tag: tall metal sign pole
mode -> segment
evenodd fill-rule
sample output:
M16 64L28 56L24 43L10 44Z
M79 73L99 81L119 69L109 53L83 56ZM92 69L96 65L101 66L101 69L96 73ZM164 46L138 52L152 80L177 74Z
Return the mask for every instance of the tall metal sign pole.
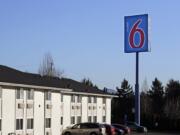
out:
M139 124L140 124L140 102L139 85L139 53L142 52L147 52L149 51L148 40L148 15L146 14L142 14L144 15L126 16L125 19L125 31L124 35L125 39L124 49L125 53L136 53L136 76L135 93L135 122Z

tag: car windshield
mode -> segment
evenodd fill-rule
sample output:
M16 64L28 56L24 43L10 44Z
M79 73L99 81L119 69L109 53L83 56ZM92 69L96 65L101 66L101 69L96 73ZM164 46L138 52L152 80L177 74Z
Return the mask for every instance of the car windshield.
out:
M121 128L123 126L117 125L112 125L117 128Z
M72 129L76 129L81 127L79 126L81 125L77 124L73 126Z
M127 122L127 125L133 125L138 126L138 124L134 122Z

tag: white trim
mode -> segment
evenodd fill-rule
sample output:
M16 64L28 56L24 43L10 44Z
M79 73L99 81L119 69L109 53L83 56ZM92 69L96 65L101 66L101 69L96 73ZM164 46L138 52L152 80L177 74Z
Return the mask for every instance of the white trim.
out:
M109 95L111 94L107 95L109 94L104 94L90 93L81 92L69 91L63 91L60 93L67 94L75 94L89 96L94 96L107 97L113 98L114 97L119 97L115 95Z
M0 82L0 85L3 86L9 86L18 87L31 88L37 89L50 90L64 91L72 91L72 89L60 88L51 87L41 86L32 85L20 84L12 83Z
M61 91L61 93L66 94L74 94L90 96L95 96L106 97L115 98L113 97L118 97L117 95L103 94L94 93L78 92L71 90L73 89L61 88L52 87L40 86L32 85L20 84L12 83L0 82L0 86L10 86L17 87L32 88L37 89L50 90Z

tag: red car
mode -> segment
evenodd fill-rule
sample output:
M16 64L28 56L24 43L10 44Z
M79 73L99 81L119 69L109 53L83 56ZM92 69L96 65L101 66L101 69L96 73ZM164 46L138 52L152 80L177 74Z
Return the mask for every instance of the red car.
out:
M121 129L125 132L123 133L130 135L131 131L129 127L121 124L113 124L111 125L115 127L116 128Z
M103 125L106 129L106 134L109 135L116 135L116 132L114 127L108 124L103 124Z

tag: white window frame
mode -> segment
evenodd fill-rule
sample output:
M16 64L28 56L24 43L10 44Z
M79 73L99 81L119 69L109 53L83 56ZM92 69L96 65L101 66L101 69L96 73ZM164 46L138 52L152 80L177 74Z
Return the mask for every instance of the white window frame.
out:
M71 124L75 124L75 116L71 116Z
M82 101L82 97L83 96L79 95L77 97L77 103L81 103Z
M92 97L90 96L88 96L88 103L92 103Z
M92 122L92 116L88 116L88 122Z
M97 103L97 97L94 97L94 103Z
M2 97L2 87L0 87L0 100Z
M27 100L33 100L34 98L34 90L32 89L30 89L26 91L26 96Z
M34 119L32 118L28 119L27 120L27 129L33 129L34 127Z
M0 133L2 130L2 119L0 119Z
M82 122L82 117L81 116L77 116L77 122L78 124Z
M49 101L51 101L52 96L51 91L45 91L45 99Z
M16 119L16 130L23 130L23 118L19 118L21 119Z
M97 116L93 116L93 122L95 122L96 124L97 120Z
M62 92L61 95L61 101L62 103L64 99L62 98L64 98Z
M51 118L46 118L45 121L45 128L51 128Z
M106 104L106 98L103 98L103 104Z
M104 124L106 121L106 116L102 116L102 120Z
M61 116L60 119L60 125L63 125L63 116Z
M71 102L74 103L75 103L75 95L71 95Z
M24 90L22 89L17 89L16 92L16 99L24 99Z

